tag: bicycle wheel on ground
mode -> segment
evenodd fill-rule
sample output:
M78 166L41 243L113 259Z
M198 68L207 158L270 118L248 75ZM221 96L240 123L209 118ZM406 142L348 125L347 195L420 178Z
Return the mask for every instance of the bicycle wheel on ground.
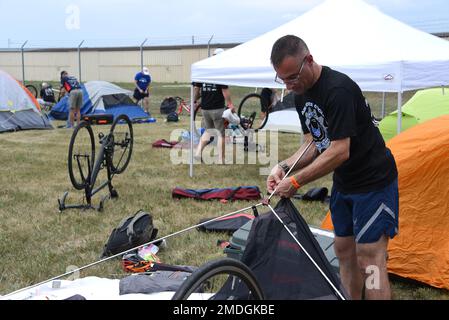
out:
M242 100L238 108L238 115L240 119L244 119L248 124L245 129L253 129L256 131L264 127L268 119L268 112L262 112L263 108L263 99L261 95L256 93L252 93L245 96Z
M130 161L132 153L133 147L133 129L132 124L128 116L122 114L115 119L112 125L110 130L110 134L113 138L112 168L112 173L117 174L124 172L128 165Z
M71 182L75 189L80 190L84 189L88 182L89 176L92 171L93 165L95 161L95 147L93 130L89 124L83 121L74 129L69 145L68 160L68 169Z
M252 271L243 263L238 260L230 258L220 258L206 263L194 272L186 279L173 296L171 300L204 299L212 299L216 298L225 300L231 297L217 296L217 292L225 286L232 288L239 287L239 294L237 298L241 300L264 300L263 292Z
M33 85L29 84L25 86L36 99L38 96L38 91L36 87Z

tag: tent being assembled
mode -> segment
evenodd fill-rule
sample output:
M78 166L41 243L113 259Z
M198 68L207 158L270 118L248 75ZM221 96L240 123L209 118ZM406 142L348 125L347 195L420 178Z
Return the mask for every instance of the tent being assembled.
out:
M417 280L439 288L449 289L449 189L447 185L449 178L449 128L449 115L444 115L413 127L391 139L387 144L394 155L398 168L399 196L399 234L389 242L388 253L388 271L402 277ZM321 228L331 229L332 225L328 214Z
M248 236L247 244L241 260L252 270L262 288L266 299L271 300L329 300L348 299L338 277L329 262L306 222L289 199L284 198L279 201L273 211L285 222L281 223L273 213L263 214L255 218ZM224 285L213 299L237 299L247 296L247 287L241 283L236 284L229 278ZM294 234L301 246L295 241L290 233L286 230L285 225Z
M46 116L42 115L40 111L40 105L30 92L6 72L0 70L0 132L13 131L29 129L53 129L51 123Z
M131 120L150 118L150 115L143 111L141 107L134 103L130 96L132 92L119 87L111 83L104 81L92 81L82 84L83 98L83 104L81 108L81 114L111 114L115 117L125 113ZM58 120L66 120L69 112L69 99L67 95L56 105L52 109L49 116Z
M420 90L402 107L402 130L405 130L418 124L445 114L449 114L449 90L442 88L434 88L430 89ZM379 125L379 129L386 142L397 134L397 110L384 118Z

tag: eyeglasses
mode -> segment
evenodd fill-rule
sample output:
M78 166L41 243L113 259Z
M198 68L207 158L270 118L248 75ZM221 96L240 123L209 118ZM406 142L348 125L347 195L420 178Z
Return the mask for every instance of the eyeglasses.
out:
M301 73L305 64L306 60L307 59L309 55L306 55L303 60L302 62L299 70L298 73L286 79L283 79L279 78L277 74L276 75L274 80L276 83L288 85L289 84L293 84L297 82L300 78Z

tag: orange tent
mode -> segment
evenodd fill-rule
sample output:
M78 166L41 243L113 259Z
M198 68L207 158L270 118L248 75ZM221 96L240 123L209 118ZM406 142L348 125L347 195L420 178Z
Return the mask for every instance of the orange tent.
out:
M404 277L420 281L436 287L449 289L449 115L445 115L415 126L407 130L390 140L387 145L391 150L396 160L399 176L399 233L394 239L390 240L388 249L389 257L388 266L389 272ZM323 228L333 230L329 212L322 224Z

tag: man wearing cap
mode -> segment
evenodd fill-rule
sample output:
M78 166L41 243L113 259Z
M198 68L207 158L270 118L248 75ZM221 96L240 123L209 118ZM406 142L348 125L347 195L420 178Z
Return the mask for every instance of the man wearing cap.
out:
M201 106L206 132L202 135L196 150L195 159L200 160L202 157L202 152L204 148L210 140L210 137L214 135L214 129L219 134L217 139L218 155L218 159L219 163L224 163L225 141L225 130L223 118L223 111L227 108L231 109L232 112L235 112L235 108L231 100L231 95L228 86L217 84L193 82L195 103L201 97ZM224 51L223 49L217 48L214 52L214 56Z
M149 70L147 67L143 67L142 71L137 73L135 77L135 84L136 88L135 88L133 96L136 100L136 102L138 102L143 99L143 108L149 115L149 86L151 82L151 78Z

